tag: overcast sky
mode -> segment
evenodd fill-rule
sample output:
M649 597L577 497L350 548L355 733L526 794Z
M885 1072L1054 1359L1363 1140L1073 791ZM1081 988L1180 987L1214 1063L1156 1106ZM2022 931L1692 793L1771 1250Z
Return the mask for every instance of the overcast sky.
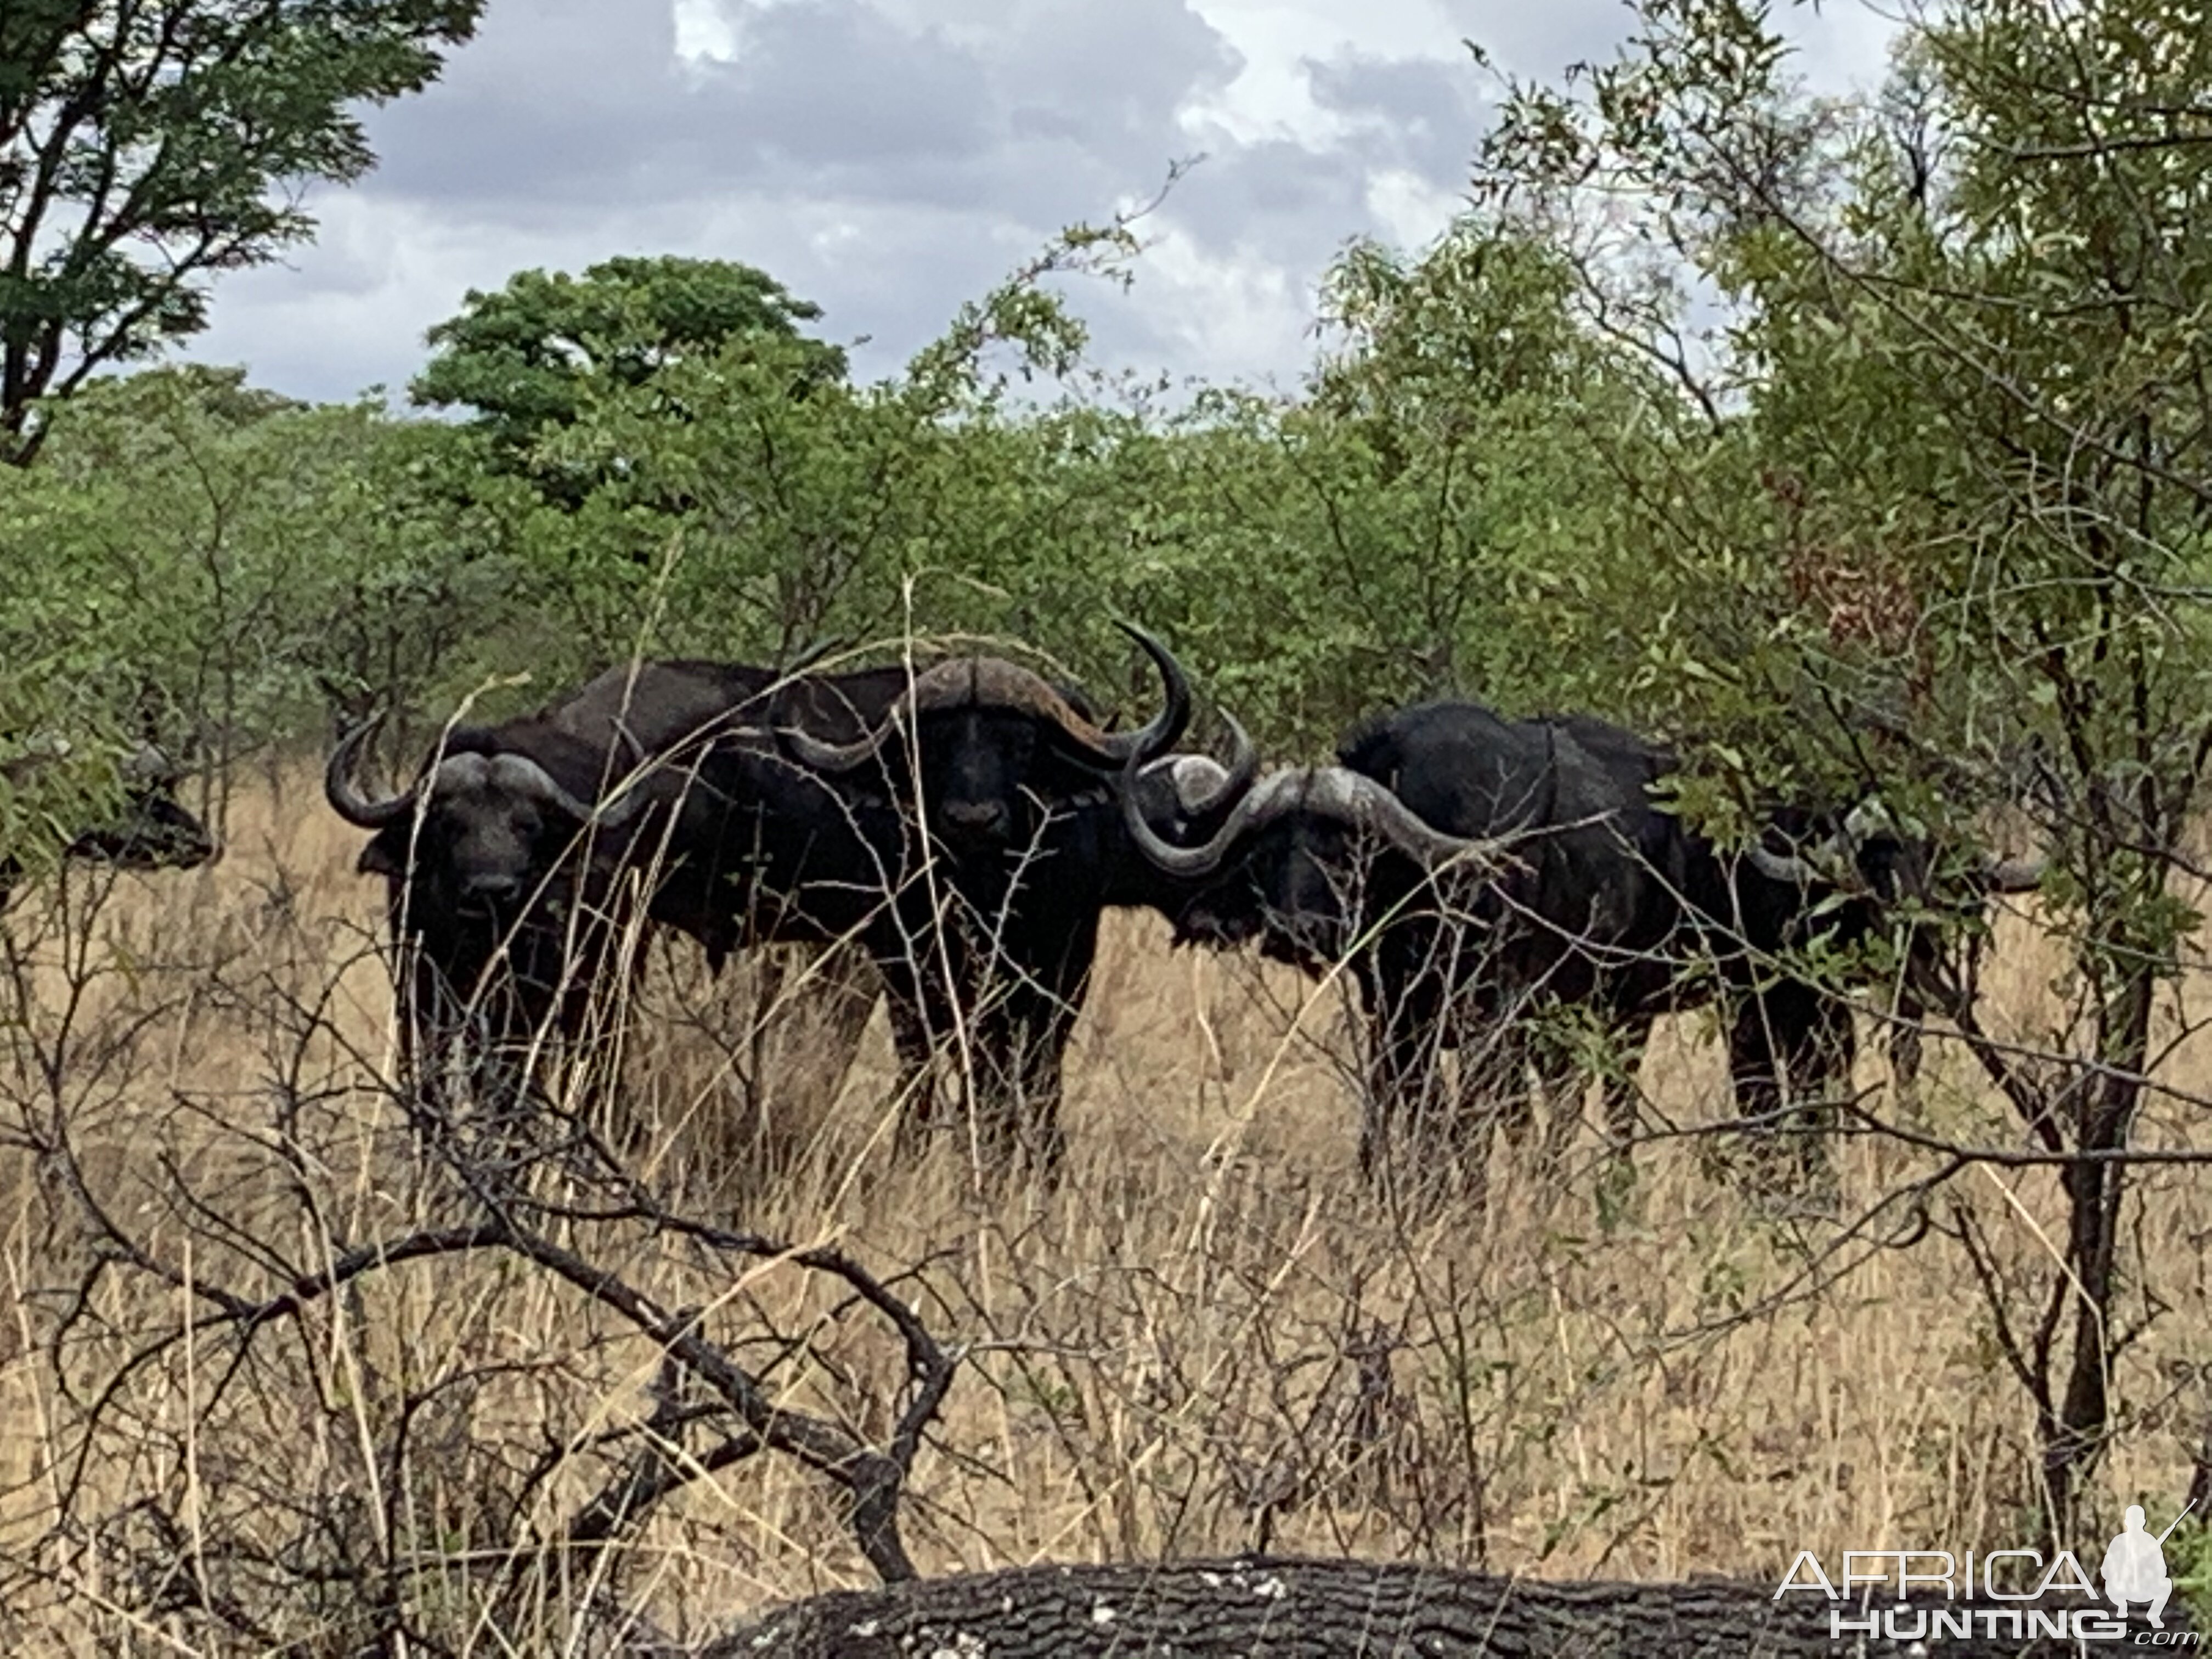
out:
M321 236L283 264L223 280L194 357L249 364L256 381L303 398L343 398L376 382L400 392L422 362L423 330L522 267L576 270L617 253L677 252L752 262L824 308L823 335L850 343L859 374L886 374L1066 222L1103 217L1154 191L1173 159L1206 155L1144 229L1152 245L1126 299L1097 284L1075 291L1103 363L1291 386L1308 358L1316 282L1337 248L1362 233L1418 246L1454 212L1492 89L1461 43L1476 38L1511 70L1553 75L1571 60L1607 53L1626 20L1619 0L491 0L483 27L428 92L373 113L369 129L382 165L362 185L314 197ZM1789 15L1816 85L1869 85L1881 72L1887 28L1862 0Z

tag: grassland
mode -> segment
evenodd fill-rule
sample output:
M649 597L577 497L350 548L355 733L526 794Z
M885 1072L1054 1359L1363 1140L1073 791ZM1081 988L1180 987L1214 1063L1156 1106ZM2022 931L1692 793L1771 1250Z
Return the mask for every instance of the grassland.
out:
M765 993L757 972L713 985L682 951L660 953L638 997L620 1109L632 1170L690 1216L846 1252L889 1276L963 1363L910 1482L904 1535L921 1569L1272 1549L1428 1557L1539 1576L1778 1575L1797 1549L2009 1543L2033 1488L2035 1409L1996 1344L1988 1303L1952 1233L1960 1212L1988 1240L2015 1317L2039 1312L2060 1214L2048 1170L1978 1167L1848 1234L1753 1203L1716 1135L1659 1133L1641 1151L1635 1212L1599 1226L1594 1133L1554 1169L1502 1148L1489 1214L1396 1214L1358 1179L1341 997L1254 962L1172 951L1154 918L1115 918L1070 1066L1071 1170L1058 1189L980 1193L955 1145L902 1164L890 1157L893 1066L878 1013L851 1069L787 1008L756 1033ZM208 1316L207 1285L258 1297L350 1250L451 1224L460 1200L396 1109L376 894L306 776L283 772L233 805L228 857L205 872L119 881L92 917L39 900L14 916L0 1077L0 1642L9 1653L346 1651L366 1596L453 1652L514 1652L587 1604L639 1610L665 1631L701 1632L763 1602L870 1578L823 1480L772 1453L702 1469L629 1538L588 1556L538 1548L633 1456L640 1422L706 1462L719 1436L648 1340L574 1287L502 1251L456 1251L381 1269L252 1335ZM866 1311L788 1259L735 1267L647 1224L574 1214L556 1230L581 1255L679 1308L799 1409L879 1439L902 1396L901 1352ZM2136 1273L2121 1304L2144 1328L2111 1384L2125 1411L2100 1476L2110 1501L2174 1509L2204 1434L2211 1194L2185 1170L2146 1171L2131 1217ZM2032 1045L2057 1020L2057 953L2026 915L2001 921L1984 981L1992 1027ZM1729 1115L1718 1054L1703 1021L1667 1023L1642 1072L1651 1124L1689 1130ZM1957 1140L2015 1146L2022 1139L1953 1042L1936 1042L1923 1122ZM2176 1004L2147 1144L2184 1144L2212 1059ZM1838 1149L1846 1222L1937 1166L1927 1150L1869 1136ZM1870 1054L1856 1081L1885 1105L1885 1062Z

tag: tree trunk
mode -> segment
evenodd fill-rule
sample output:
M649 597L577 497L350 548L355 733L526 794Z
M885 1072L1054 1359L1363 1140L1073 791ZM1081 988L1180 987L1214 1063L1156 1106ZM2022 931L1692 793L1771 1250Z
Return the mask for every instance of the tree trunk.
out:
M1967 1601L1917 1601L1889 1633L1831 1632L1831 1605L1853 1624L1882 1619L1893 1603L1878 1595L1870 1610L1795 1591L1777 1602L1771 1586L1715 1579L1686 1583L1523 1582L1422 1565L1340 1560L1254 1559L1145 1565L1045 1565L829 1594L790 1605L687 1655L687 1659L903 1659L932 1653L995 1659L1595 1659L1844 1658L1919 1652L1956 1659L2075 1653L2074 1641L2014 1632L2021 1604L1975 1603L1968 1638L1921 1630L1923 1611L1967 1612ZM2110 1606L2054 1595L2048 1605L2105 1613ZM2177 1607L2166 1613L2166 1632L2182 1632L2188 1617ZM2128 1635L2148 1630L2139 1610Z

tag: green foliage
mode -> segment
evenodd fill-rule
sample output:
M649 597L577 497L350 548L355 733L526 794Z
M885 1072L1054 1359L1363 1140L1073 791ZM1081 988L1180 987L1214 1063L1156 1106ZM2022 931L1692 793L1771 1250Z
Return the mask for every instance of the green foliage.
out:
M266 262L312 234L314 222L300 207L300 187L314 181L350 182L373 166L359 110L419 88L436 76L441 51L471 35L484 0L11 0L0 9L0 459L27 460L40 440L30 416L34 399L73 392L101 367L140 358L206 325L207 276Z
M2212 656L2207 656L2205 514L2212 501L2212 398L2203 375L2212 256L2212 155L2186 122L2212 61L2200 8L2168 0L2097 0L2056 9L2017 0L1931 9L1906 23L1889 87L1866 105L1814 103L1794 87L1765 9L1738 0L1646 0L1622 57L1560 88L1520 87L1486 152L1480 199L1578 255L1582 311L1595 329L1676 374L1698 417L1627 464L1648 614L1645 682L1666 724L1698 733L1690 805L1724 819L1760 797L1844 802L1875 793L1963 842L1978 839L1995 811L2033 806L2061 870L2045 886L2045 913L2068 944L2068 1023L2057 1053L2033 1064L1978 1040L1974 1053L2045 1152L2127 1151L2146 1097L2155 988L2179 975L2197 910L2175 881L2212 755ZM2007 1354L2035 1398L2044 1439L2044 1513L2060 1531L2106 1433L2127 1165L2110 1160L2068 1170L2067 1257L2041 1315L1992 1304L2002 1333L2041 1327ZM1683 350L1685 307L1643 278L1636 248L1672 250L1717 296L1725 323Z
M1641 0L1622 53L1551 84L1513 84L1479 159L1474 208L1427 249L1348 246L1325 287L1323 347L1297 396L1097 377L1068 279L1129 280L1138 216L1073 228L951 319L896 377L855 386L810 306L750 265L672 258L611 259L574 277L528 270L436 329L416 398L473 414L465 425L269 398L229 371L174 370L82 386L84 372L200 325L204 272L255 260L308 228L270 186L368 165L347 102L419 86L478 9L458 0L157 6L126 15L204 19L179 60L91 50L119 9L31 0L0 11L0 211L17 257L0 281L5 428L47 441L42 465L0 478L0 762L69 734L78 757L0 788L0 847L68 790L97 790L105 746L142 730L222 758L390 703L434 720L488 684L482 715L540 699L630 653L779 659L816 641L1024 642L1124 707L1150 699L1150 674L1106 624L1125 616L1157 629L1278 758L1318 757L1354 720L1412 699L1457 692L1508 708L1592 710L1681 746L1683 811L1739 841L1778 802L1831 808L1878 796L1967 860L2024 814L2057 860L2040 902L2064 950L2058 1028L2040 1054L1969 1028L1961 1041L2015 1117L1976 1131L2039 1150L2067 1217L2035 1305L2011 1305L2043 1264L1968 1265L1990 1301L1991 1346L2032 1395L2054 1529L2122 1415L2108 1396L2127 1331L2129 1164L2154 1060L2153 1013L2201 924L2184 847L2212 759L2212 155L2198 120L2212 36L2181 0L1988 1L1915 13L1876 97L1824 101L1802 91L1769 8L1753 0ZM110 158L130 193L136 221L87 197ZM1794 970L1839 983L1868 964L1808 951ZM22 402L41 389L78 394L28 427ZM1717 1271L1705 1300L1733 1310L1742 1275ZM1976 1245L1966 1207L1923 1226ZM50 231L90 201L84 237Z
M2175 1598L2198 1629L2212 1620L2212 1528L2191 1514L2177 1525L2164 1550L2169 1576L2175 1588Z
M127 730L157 736L177 750L228 754L311 724L311 711L451 690L501 644L496 630L522 614L532 590L516 552L519 508L483 480L481 445L467 434L434 423L394 422L373 404L306 408L250 392L237 372L183 368L96 383L57 412L44 464L0 477L0 564L18 574L0 594L0 660L25 671L0 699L6 727L49 726L70 734Z
M549 497L573 507L605 479L622 473L562 465L568 452L533 450L533 446L575 422L591 402L618 392L653 388L672 367L707 357L735 366L754 361L770 371L750 380L752 391L779 401L793 398L842 380L846 365L842 349L800 337L798 325L819 319L820 311L755 267L733 261L664 256L617 258L590 267L580 277L535 270L518 273L496 294L470 290L461 313L428 331L434 355L411 390L418 404L468 408L499 456L529 472ZM652 400L659 418L681 421L688 412L681 398L661 387Z

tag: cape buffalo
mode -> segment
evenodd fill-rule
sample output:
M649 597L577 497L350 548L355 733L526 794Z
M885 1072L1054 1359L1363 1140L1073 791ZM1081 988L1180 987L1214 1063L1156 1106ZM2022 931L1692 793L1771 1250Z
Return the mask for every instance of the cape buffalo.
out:
M1164 846L1133 816L1131 836L1159 865L1193 886L1178 916L1178 938L1227 945L1258 937L1267 952L1317 972L1342 963L1355 975L1370 1023L1362 1167L1376 1170L1401 1119L1418 1114L1460 1134L1524 1105L1529 1013L1546 1005L1587 1008L1617 1034L1629 1066L1607 1081L1608 1121L1623 1147L1636 1127L1632 1065L1657 1013L1718 995L1730 1005L1729 1069L1742 1116L1771 1128L1809 1129L1800 1116L1848 1071L1853 1039L1848 1004L1791 967L1791 954L1812 945L1852 946L1886 925L1899 901L1928 901L1934 850L1857 812L1826 824L1802 812L1778 813L1759 844L1742 855L1717 846L1653 797L1678 762L1671 750L1585 715L1510 720L1475 703L1443 701L1381 716L1347 735L1334 766L1271 773L1237 801L1212 836L1191 846ZM1438 1048L1462 1047L1462 1099L1437 1102ZM2033 871L1991 866L1973 884L1982 891L2032 885ZM1920 921L1908 944L1924 957L1938 943L1932 921ZM1820 1157L1814 1136L1800 1133L1796 1147L1808 1166ZM1489 1063L1468 1063L1478 1041Z
M715 961L757 942L858 940L884 974L908 1071L925 1069L931 1040L956 1033L966 1040L979 1129L994 1142L1018 1139L1048 1162L1058 1155L1059 1063L1094 950L1098 908L1140 865L1121 835L1118 799L1124 767L1162 762L1189 718L1188 684L1164 646L1132 629L1158 665L1167 693L1161 713L1138 732L1103 733L1038 675L994 658L783 679L768 670L699 662L650 663L612 671L537 714L495 727L456 729L409 791L385 801L365 799L349 781L357 732L332 754L325 780L331 804L353 823L375 831L361 867L386 876L394 929L414 945L409 1006L418 1024L443 1030L467 1007L496 1042L584 1028L599 985L640 917L690 933ZM1189 769L1156 764L1139 781L1172 836Z
M119 796L117 810L70 832L62 830L61 856L136 870L198 867L218 856L220 848L208 827L177 799L174 789L181 774L161 750L143 744L117 766ZM13 793L28 784L36 773L52 765L59 756L41 753L19 756L0 764L0 784ZM22 852L0 849L0 910L6 908L27 866Z
M1102 732L1036 674L997 659L963 659L932 666L864 732L846 742L826 741L799 725L781 731L789 754L836 792L877 850L896 845L896 899L877 920L872 937L878 965L929 1043L954 1039L964 1060L971 1121L987 1166L1016 1149L1048 1168L1058 1162L1066 1142L1058 1112L1064 1050L1089 984L1101 914L1109 905L1171 904L1180 892L1134 849L1123 826L1123 805L1172 845L1212 825L1224 798L1249 781L1256 760L1232 721L1237 757L1228 769L1200 755L1168 756L1191 716L1188 680L1164 645L1132 628L1163 679L1164 705L1147 726L1129 734ZM927 1117L932 1097L926 1085L914 1096L917 1116Z
M350 780L356 755L374 726L359 726L333 750L325 773L327 799L346 821L374 833L356 867L386 878L389 921L403 951L401 1041L410 1064L466 1034L471 1064L484 1051L530 1051L550 1034L574 1042L620 1002L601 994L639 964L644 926L663 924L698 940L717 972L740 945L778 940L830 941L857 927L872 906L859 898L840 916L761 902L763 798L732 775L728 754L773 751L765 723L770 694L787 688L805 718L857 730L855 711L886 707L907 678L899 669L792 680L776 669L684 659L620 665L533 714L490 726L449 729L407 790L383 800L364 797ZM786 789L773 837L787 864L827 863L849 877L865 854L854 826L823 790Z

